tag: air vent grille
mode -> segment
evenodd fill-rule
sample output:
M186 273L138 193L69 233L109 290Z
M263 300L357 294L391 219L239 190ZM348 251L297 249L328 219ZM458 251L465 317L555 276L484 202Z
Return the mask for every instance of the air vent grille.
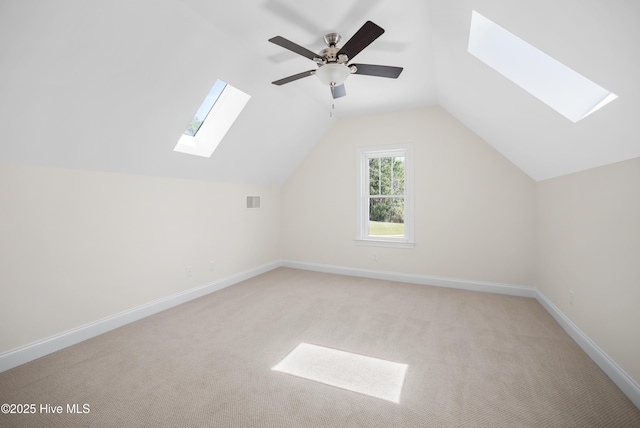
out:
M247 196L247 208L260 208L260 196Z

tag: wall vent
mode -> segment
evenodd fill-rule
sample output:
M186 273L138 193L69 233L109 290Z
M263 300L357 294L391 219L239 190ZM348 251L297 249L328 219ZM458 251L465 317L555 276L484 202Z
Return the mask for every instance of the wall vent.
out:
M260 208L260 196L247 196L247 208Z

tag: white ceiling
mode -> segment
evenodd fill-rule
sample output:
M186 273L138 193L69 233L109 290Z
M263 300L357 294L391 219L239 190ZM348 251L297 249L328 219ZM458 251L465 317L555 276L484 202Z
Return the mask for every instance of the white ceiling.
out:
M515 1L511 0L338 0L312 1L270 0L152 0L97 2L70 0L63 2L2 0L0 10L0 161L139 174L275 185L282 184L336 119L342 117L439 104L537 181L640 156L640 24L640 2L625 0L590 1L568 0ZM466 52L471 11L477 11L620 97L575 125ZM356 62L405 67L398 80L355 75L346 81L347 97L335 100L334 116L330 118L331 92L312 76L277 88L269 82L316 67L314 63L267 41L278 34L315 52L324 48L321 35L332 30L342 33L344 42L368 19L387 31L359 55ZM172 149L205 95L218 77L253 97L210 160L177 153Z

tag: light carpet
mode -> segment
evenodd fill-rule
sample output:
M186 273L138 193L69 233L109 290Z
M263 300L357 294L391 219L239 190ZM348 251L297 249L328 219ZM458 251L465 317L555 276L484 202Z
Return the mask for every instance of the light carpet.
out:
M640 412L534 299L368 279L281 268L115 330L0 374L0 403L64 405L64 414L43 413L0 416L1 427L110 427L115 426L188 427L640 427ZM270 370L301 342L408 364L399 404ZM67 404L88 405L89 413L66 414Z

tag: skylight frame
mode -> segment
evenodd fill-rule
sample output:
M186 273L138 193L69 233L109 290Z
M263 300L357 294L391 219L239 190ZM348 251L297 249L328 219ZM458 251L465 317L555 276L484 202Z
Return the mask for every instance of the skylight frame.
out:
M177 152L203 157L210 157L218 146L250 99L250 95L243 92L224 81L218 80L213 86L209 94L212 94L217 85L222 81L225 85L208 112L204 120L197 131L193 136L186 133L181 135L174 149ZM197 112L200 112L207 101L206 97Z
M471 19L468 47L468 52L573 122L576 123L617 98L615 94L598 85L487 18L474 10Z

